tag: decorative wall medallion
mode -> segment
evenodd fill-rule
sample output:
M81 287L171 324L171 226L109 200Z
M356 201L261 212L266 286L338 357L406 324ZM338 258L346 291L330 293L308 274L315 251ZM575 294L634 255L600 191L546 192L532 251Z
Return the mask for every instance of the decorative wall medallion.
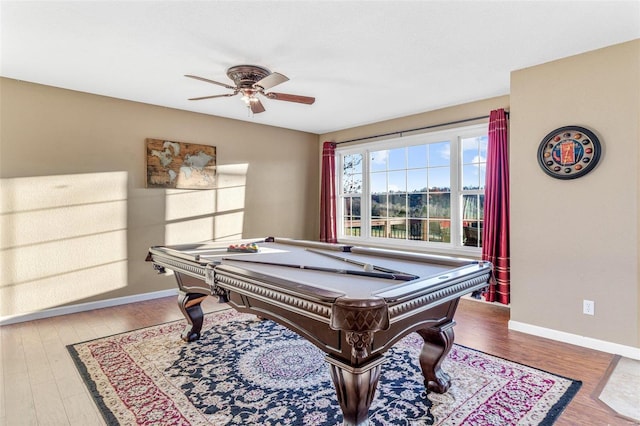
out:
M540 143L538 151L538 161L540 166L548 175L558 179L573 179L583 176L593 170L597 164L601 153L601 147L598 137L591 131L581 126L565 126L552 131Z

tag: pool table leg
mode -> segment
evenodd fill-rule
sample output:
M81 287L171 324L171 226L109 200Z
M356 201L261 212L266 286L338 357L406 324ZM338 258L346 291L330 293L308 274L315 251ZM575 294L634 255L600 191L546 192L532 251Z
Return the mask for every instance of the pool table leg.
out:
M423 338L424 344L419 359L424 378L425 388L438 393L445 393L449 388L451 383L449 375L441 369L441 364L449 352L453 344L454 338L454 333L453 329L455 322L451 321L438 327L428 328L417 330L417 333Z
M185 293L180 291L178 295L178 306L189 323L181 335L181 337L184 341L191 342L199 339L203 323L203 312L200 303L208 296L204 294L192 293Z
M381 365L386 359L382 356L377 358L363 366L355 367L346 364L327 355L326 359L329 364L330 372L337 394L337 398L343 413L343 426L364 426L369 424L368 417L368 412L376 390L380 375Z

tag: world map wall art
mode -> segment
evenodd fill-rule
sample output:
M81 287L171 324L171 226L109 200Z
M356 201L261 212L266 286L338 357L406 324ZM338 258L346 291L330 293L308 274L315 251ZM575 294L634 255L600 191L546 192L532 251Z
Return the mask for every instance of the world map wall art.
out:
M216 180L216 147L212 146L187 143L156 139L146 139L146 162L147 166L146 183L147 188L207 189L215 188Z

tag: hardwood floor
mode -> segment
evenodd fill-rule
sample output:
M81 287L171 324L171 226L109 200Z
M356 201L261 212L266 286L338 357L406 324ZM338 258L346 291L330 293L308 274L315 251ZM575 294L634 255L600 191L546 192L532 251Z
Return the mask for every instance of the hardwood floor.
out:
M183 319L174 297L170 297L109 308L10 325L0 327L0 426L39 425L77 425L88 426L105 424L96 408L67 351L66 345L174 320ZM456 315L457 325L455 329L457 343L514 361L582 381L582 387L555 425L631 425L636 424L618 416L605 405L597 400L597 393L613 359L613 355L507 330L509 310L504 307L463 299ZM209 298L203 304L206 312L226 308Z

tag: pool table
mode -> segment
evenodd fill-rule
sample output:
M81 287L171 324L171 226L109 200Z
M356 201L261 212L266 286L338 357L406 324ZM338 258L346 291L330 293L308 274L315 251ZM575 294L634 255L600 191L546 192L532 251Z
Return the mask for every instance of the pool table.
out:
M378 382L385 353L394 343L411 332L417 332L425 341L419 360L426 388L439 393L447 392L451 379L440 367L454 340L454 315L461 296L486 287L492 274L492 264L485 262L370 247L326 243L269 237L259 241L251 240L202 243L151 247L146 259L160 272L173 271L179 288L179 305L189 324L182 337L186 342L200 338L203 314L199 303L208 296L216 296L239 311L250 312L288 327L324 351L346 426L368 424L368 412ZM230 251L230 244L236 246L255 241L257 252Z

